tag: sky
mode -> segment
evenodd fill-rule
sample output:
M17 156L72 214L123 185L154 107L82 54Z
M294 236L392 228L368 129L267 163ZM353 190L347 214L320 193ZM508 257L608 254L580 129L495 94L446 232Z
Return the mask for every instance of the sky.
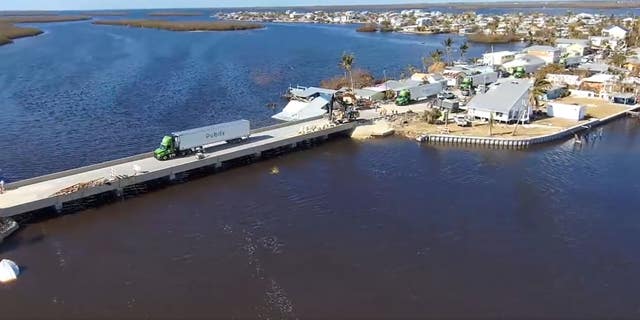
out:
M331 0L0 0L0 10L87 10L110 9L141 9L164 8L203 8L226 7L263 7L286 6L331 5L372 4L390 4L448 2L455 2L447 0ZM497 0L464 0L464 2L489 2Z

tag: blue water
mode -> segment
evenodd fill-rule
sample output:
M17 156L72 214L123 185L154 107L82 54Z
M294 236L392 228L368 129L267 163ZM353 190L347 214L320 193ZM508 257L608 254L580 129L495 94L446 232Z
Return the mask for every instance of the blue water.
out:
M286 103L280 97L289 85L318 85L321 80L341 73L338 62L342 52L353 52L356 57L355 67L372 71L378 76L397 77L408 65L421 66L421 58L442 44L447 35L423 36L392 34L363 34L355 32L355 26L299 25L270 24L263 30L233 32L206 32L180 33L157 30L93 25L88 22L71 22L67 23L34 25L46 31L44 35L18 41L14 44L0 48L0 130L7 139L0 140L0 166L6 179L11 181L153 150L164 133L242 118L250 119L254 127L272 124L270 116ZM477 56L491 49L483 45L473 45L467 57ZM495 45L495 51L522 45ZM270 103L278 103L276 111L265 107ZM452 35L457 42L463 41L461 37Z

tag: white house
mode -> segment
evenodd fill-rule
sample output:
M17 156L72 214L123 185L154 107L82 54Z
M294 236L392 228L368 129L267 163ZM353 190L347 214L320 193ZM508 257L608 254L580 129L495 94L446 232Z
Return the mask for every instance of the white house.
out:
M519 121L528 122L532 113L532 109L529 103L529 94L531 86L531 81L524 79L501 79L490 86L487 92L478 94L471 99L467 104L468 114L473 117L484 119L488 119L492 118L497 121L506 122L512 122Z
M512 51L500 51L496 52L487 53L483 54L483 64L487 65L496 66L500 66L507 62L514 60L516 53Z
M538 45L534 45L524 49L523 51L529 55L535 56L543 60L548 64L558 63L560 59L561 53L560 49L555 47L549 46Z
M611 27L604 28L602 31L602 36L605 37L611 37L620 40L625 40L628 34L628 30L618 26L609 26Z

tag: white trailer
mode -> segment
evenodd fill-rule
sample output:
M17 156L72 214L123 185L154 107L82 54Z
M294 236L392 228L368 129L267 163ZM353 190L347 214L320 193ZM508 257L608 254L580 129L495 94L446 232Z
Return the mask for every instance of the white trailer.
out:
M250 134L250 122L247 120L239 120L235 121L208 126L172 133L176 146L179 151L191 150L215 143L225 141L236 141L239 139L248 138Z
M586 112L586 107L579 105L567 104L552 102L547 105L547 115L551 117L561 118L566 119L578 121L584 119Z

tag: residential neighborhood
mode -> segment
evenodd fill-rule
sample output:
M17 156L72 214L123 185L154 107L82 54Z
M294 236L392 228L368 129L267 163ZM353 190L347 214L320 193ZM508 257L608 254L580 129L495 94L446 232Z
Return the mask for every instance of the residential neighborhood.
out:
M483 124L496 122L508 125L543 125L553 127L559 123L548 120L555 118L573 121L561 123L565 126L592 118L605 117L637 105L640 82L640 53L638 35L639 21L632 19L623 19L583 13L556 17L541 15L524 16L520 15L493 16L444 14L440 12L423 12L419 10L406 10L396 14L390 13L346 12L299 14L291 12L286 15L271 13L230 16L237 18L263 19L267 14L274 14L272 21L332 23L369 23L373 20L378 25L390 25L397 31L407 31L415 26L447 32L459 31L494 34L527 33L523 40L529 44L522 49L485 52L481 57L454 60L450 54L454 43L450 38L444 41L442 49L436 49L423 58L425 70L411 69L400 78L378 80L373 83L358 82L357 86L345 79L329 85L324 89L353 91L358 106L379 106L379 112L385 115L399 106L414 105L416 110L438 109L439 118L431 122L446 124L448 120L442 118L443 112L467 119L464 123ZM330 108L330 97L302 101L294 98L285 111L296 110L296 115L286 115L290 120L298 120L306 114L317 115ZM457 50L464 52L466 41ZM315 111L306 110L306 104ZM281 113L274 118L283 119ZM603 25L610 22L620 24Z

